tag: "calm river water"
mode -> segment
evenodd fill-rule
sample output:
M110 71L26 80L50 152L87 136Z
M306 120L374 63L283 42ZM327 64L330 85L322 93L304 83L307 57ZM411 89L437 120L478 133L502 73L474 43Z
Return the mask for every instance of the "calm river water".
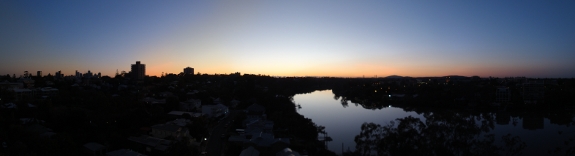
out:
M401 108L397 108L392 106L374 110L366 109L359 105L349 102L349 105L345 107L341 104L340 100L336 100L331 90L326 90L322 91L318 91L308 94L299 94L293 97L294 103L300 105L298 112L307 118L312 119L314 123L326 127L326 132L334 140L328 143L328 149L339 154L348 150L355 151L355 146L354 137L360 133L362 124L366 122L371 122L382 125L386 125L391 121L400 118L411 116L418 118L425 123L426 119L423 114L418 114L415 112L407 112ZM487 133L495 134L495 138L501 138L502 135L511 134L515 136L519 136L526 146L521 152L525 155L548 155L548 152L564 155L566 151L575 146L575 128L573 125L573 115L567 115L571 124L565 124L559 125L540 115L534 115L514 116L507 113L484 113L490 115L493 119L497 118L497 124L493 124L492 129ZM498 139L494 144L499 144L502 139ZM476 118L483 118L480 114Z

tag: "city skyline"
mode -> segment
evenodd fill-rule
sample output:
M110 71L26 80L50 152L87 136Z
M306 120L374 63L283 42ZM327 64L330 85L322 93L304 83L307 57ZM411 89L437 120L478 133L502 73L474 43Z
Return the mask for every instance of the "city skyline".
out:
M435 2L371 1L352 2L342 1L321 1L227 2L182 1L172 2L108 1L88 2L66 1L51 2L41 1L2 1L0 5L0 44L1 50L0 65L0 75L13 74L19 75L26 71L34 73L41 70L43 75L53 74L58 71L70 76L75 70L85 72L89 70L112 76L119 70L129 72L131 62L140 61L146 65L146 75L159 76L163 73L180 73L184 67L193 67L196 72L211 74L227 74L236 72L277 76L292 76L381 77L395 75L417 77L454 75L490 77L513 77L518 76L548 78L575 78L575 30L575 1L548 2L532 1L511 2L489 1L474 2L444 1Z

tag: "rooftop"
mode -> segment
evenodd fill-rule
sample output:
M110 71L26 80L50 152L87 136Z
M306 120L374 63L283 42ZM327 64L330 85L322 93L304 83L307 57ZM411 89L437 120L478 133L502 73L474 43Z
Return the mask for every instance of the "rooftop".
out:
M134 151L126 149L120 149L118 150L117 150L106 153L107 156L147 156Z
M181 128L180 126L169 124L160 124L152 126L152 129L164 130L167 131L176 132L180 130Z
M99 151L105 149L105 146L102 145L94 142L91 142L84 144L84 147L90 150L91 151Z
M164 151L170 146L171 142L171 141L154 137L143 135L139 137L129 137L128 140L132 141L152 147L157 150Z

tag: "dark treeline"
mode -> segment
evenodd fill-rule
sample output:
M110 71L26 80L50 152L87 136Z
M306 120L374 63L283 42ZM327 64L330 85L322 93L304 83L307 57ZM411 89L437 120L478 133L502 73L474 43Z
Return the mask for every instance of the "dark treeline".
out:
M575 79L536 79L536 80L545 82L540 91L542 96L536 104L526 103L525 100L523 83L533 79L519 78L467 78L463 80L456 81L443 77L437 77L433 78L413 78L373 79L349 79L334 87L332 91L335 94L334 99L339 99L345 107L349 101L355 104L360 105L367 109L380 109L389 105L398 106L413 106L443 108L462 108L485 109L528 109L532 108L559 109L575 109L575 98L570 98L575 96ZM496 91L498 87L508 87L510 93L508 102L496 102Z

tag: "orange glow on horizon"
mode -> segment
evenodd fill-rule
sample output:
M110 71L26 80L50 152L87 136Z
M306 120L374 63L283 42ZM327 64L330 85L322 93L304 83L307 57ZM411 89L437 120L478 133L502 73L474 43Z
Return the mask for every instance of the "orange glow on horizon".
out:
M229 74L239 72L242 74L257 74L273 76L295 76L299 77L308 76L316 76L323 77L321 76L336 77L348 77L353 78L358 77L385 77L393 75L412 77L437 77L450 75L487 77L491 76L496 77L506 77L505 75L513 74L516 76L525 76L525 73L532 74L537 74L542 73L538 70L532 71L512 71L509 69L502 69L496 70L484 68L480 69L469 70L462 68L447 70L409 69L411 68L390 68L386 69L382 67L368 68L358 68L355 70L350 67L351 70L337 70L332 68L328 69L310 69L298 71L285 72L276 70L263 70L259 72L255 70L248 70L244 71L240 70L234 70L224 67L216 68L218 67L213 67L205 69L191 66L195 71L194 75L198 73L211 75L218 74ZM163 71L164 74L180 74L186 66L177 66L171 63L165 63L160 66L154 67L146 64L146 75L151 76L161 76Z

